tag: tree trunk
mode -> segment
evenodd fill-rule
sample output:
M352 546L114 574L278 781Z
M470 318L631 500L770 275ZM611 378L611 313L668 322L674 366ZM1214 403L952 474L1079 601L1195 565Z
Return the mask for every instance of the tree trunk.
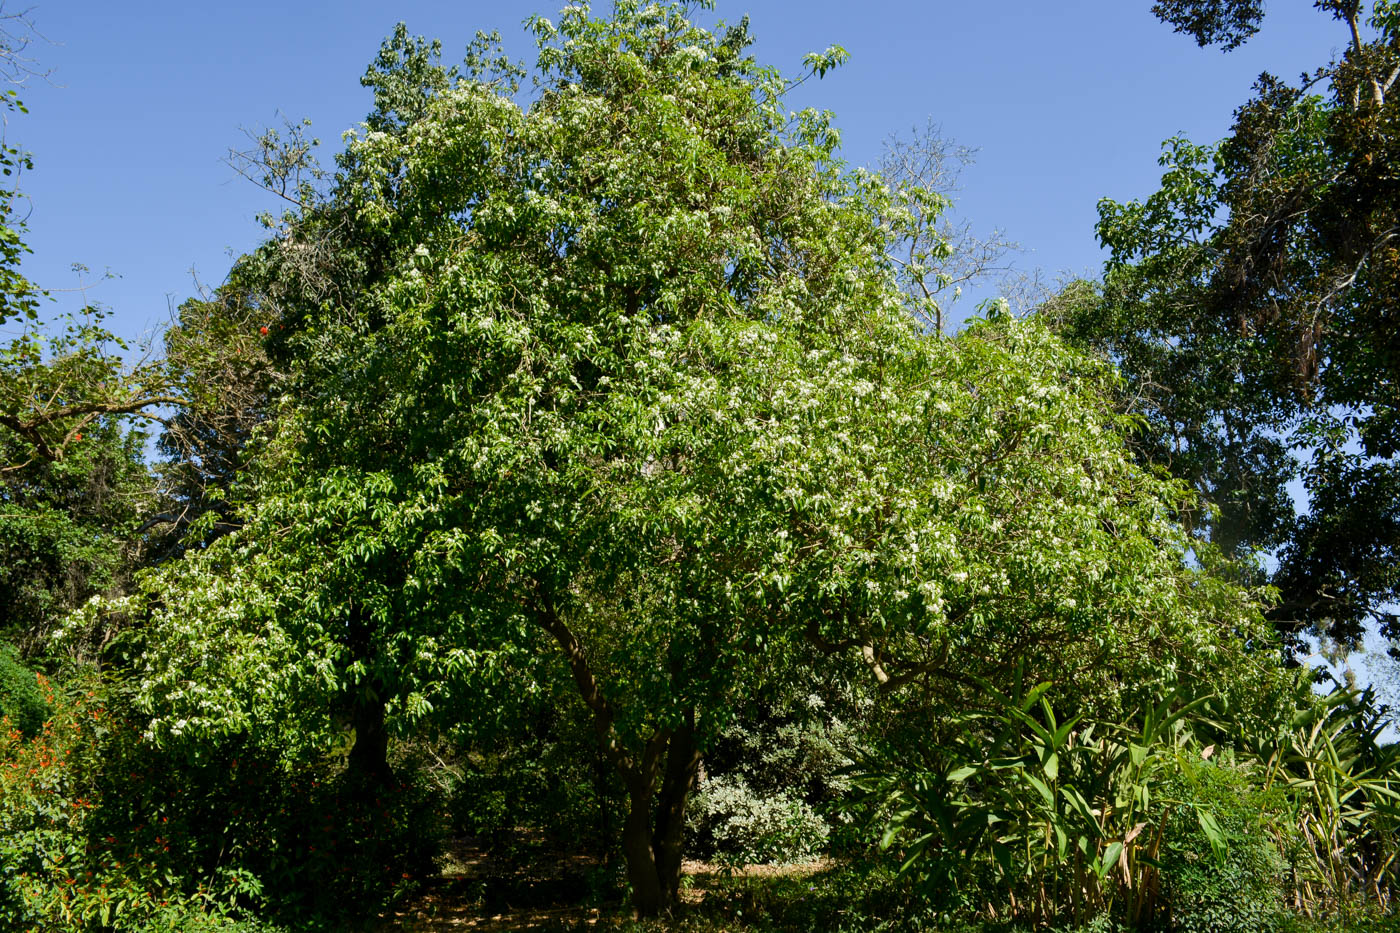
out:
M632 890L633 905L638 919L668 914L678 901L685 806L699 767L694 710L688 711L684 726L674 731L660 730L649 739L637 758L623 748L614 726L615 712L594 673L581 641L555 609L547 595L542 593L535 610L541 627L554 637L570 668L582 699L592 713L602 752L621 775L629 797L629 810L622 832L622 846ZM652 811L658 776L662 778L654 826ZM664 776L659 764L665 755Z
M639 919L668 915L678 904L683 848L685 808L697 774L700 759L695 740L694 716L692 711L685 726L673 733L667 742L665 769L658 792L654 791L657 773L638 775L628 782L630 806L623 832L623 851L626 859L634 909Z
M347 761L347 773L361 790L370 791L390 786L393 782L393 774L387 759L388 735L385 723L385 691L383 683L371 676L357 684L351 696L351 723L356 737ZM363 606L357 603L351 607L348 623L349 646L353 659L369 667L373 659L372 637L374 622Z
M638 919L658 917L668 905L664 903L664 894L651 849L651 789L649 780L644 786L639 783L629 789L630 807L623 829L623 851L628 871L633 907Z
M682 861L685 811L689 795L694 786L700 760L695 741L694 716L693 710L688 716L686 725L674 734L669 745L666 768L657 804L656 826L652 839L652 847L658 876L665 900L671 907L678 903Z
M385 705L378 692L371 689L361 691L355 700L352 712L352 723L355 734L355 740L348 758L347 769L359 785L367 789L391 786L394 776L387 759L388 735L385 723Z

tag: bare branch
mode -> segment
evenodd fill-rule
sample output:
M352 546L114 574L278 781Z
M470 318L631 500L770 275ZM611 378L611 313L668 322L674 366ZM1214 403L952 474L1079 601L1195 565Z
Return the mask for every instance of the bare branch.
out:
M912 313L935 332L943 332L949 306L956 302L965 289L1010 272L1007 254L1020 248L998 229L983 237L976 234L970 222L952 220L946 213L954 204L953 194L960 190L962 173L974 160L975 150L948 141L937 124L929 120L923 129L915 129L907 140L892 136L886 144L879 168L901 210L909 212L894 224L898 239L889 258L900 268L899 276Z
M36 59L25 54L35 38L49 42L36 27L32 18L33 6L13 12L6 10L4 2L0 2L0 78L16 85L24 85L32 77L48 80L53 71L38 68Z
M317 186L326 175L313 154L320 141L308 134L310 120L293 121L284 117L282 130L270 129L257 133L244 128L243 133L254 145L246 150L230 149L224 161L235 172L258 187L299 208L309 207L318 197Z

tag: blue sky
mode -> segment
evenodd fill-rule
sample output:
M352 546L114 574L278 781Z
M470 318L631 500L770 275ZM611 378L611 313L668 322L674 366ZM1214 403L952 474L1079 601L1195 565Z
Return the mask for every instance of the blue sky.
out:
M28 273L49 288L72 288L74 261L121 277L98 283L87 296L113 309L115 330L132 336L166 321L168 307L194 292L193 270L205 284L219 284L235 254L253 247L261 233L253 218L270 200L220 161L243 133L279 123L279 115L311 118L329 162L343 131L362 119L371 101L357 79L395 22L443 40L446 59L454 59L477 29L500 30L512 57L531 58L534 49L520 25L529 13L553 14L554 6L530 2L331 2L246 0L228 4L150 0L130 5L78 0L46 0L31 10L36 26L53 43L32 49L52 77L22 92L32 113L12 119L6 135L32 152L37 166L22 182L31 203ZM1016 264L1048 275L1096 272L1102 260L1093 235L1097 199L1143 197L1155 188L1160 142L1178 131L1203 142L1221 137L1256 76L1266 69L1289 78L1324 63L1346 41L1345 31L1303 3L1274 4L1263 32L1238 52L1203 51L1150 16L1150 0L1004 0L999 5L950 2L720 0L713 16L731 21L749 13L758 59L796 74L804 53L840 43L852 53L849 64L801 88L791 103L835 110L849 162L871 165L887 138L934 119L950 139L981 150L959 196L958 212L984 232L996 226L1025 247Z

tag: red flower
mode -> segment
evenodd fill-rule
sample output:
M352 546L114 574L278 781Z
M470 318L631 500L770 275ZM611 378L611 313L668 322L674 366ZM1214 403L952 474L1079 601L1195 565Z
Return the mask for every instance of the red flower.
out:
M269 335L269 328L265 325L260 328L260 334L264 336Z

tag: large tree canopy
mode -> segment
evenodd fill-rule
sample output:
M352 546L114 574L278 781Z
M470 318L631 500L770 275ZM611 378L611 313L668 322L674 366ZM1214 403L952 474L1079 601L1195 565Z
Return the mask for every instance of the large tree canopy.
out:
M279 286L260 289L273 352L290 370L262 448L237 493L245 525L150 578L144 693L157 737L278 727L289 708L303 711L302 735L329 735L339 713L355 726L351 765L373 781L388 777L388 736L490 704L488 690L533 690L530 657L555 657L567 671L631 803L622 841L637 910L655 914L677 900L684 809L704 746L753 687L794 659L845 653L862 660L886 692L922 688L952 699L1014 665L1073 686L1086 704L1113 708L1124 689L1242 654L1257 617L1250 595L1199 569L1210 557L1173 522L1188 491L1133 464L1105 367L1067 350L1039 325L998 317L950 341L926 335L909 310L888 250L910 227L910 196L839 162L827 114L785 110L785 80L745 57L745 27L708 33L674 6L621 3L607 21L574 4L558 21L532 20L540 51L534 94L520 95L514 69L488 70L489 47L473 52L460 76L436 65L433 46L398 33L369 74L380 108L343 154L333 190L291 218L268 266ZM843 56L836 48L807 60L818 76Z

